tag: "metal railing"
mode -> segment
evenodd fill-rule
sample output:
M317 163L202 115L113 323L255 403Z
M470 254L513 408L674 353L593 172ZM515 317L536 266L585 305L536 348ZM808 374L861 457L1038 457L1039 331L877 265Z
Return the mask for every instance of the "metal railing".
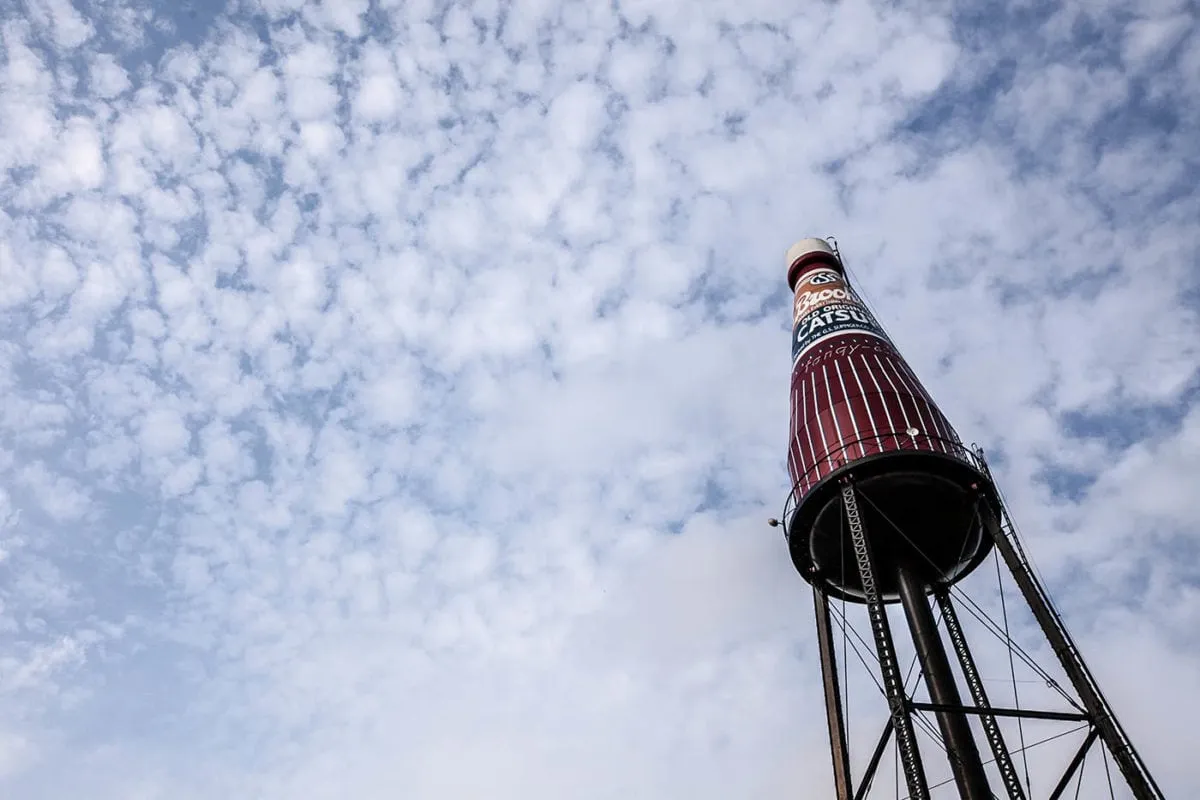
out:
M788 530L787 525L801 498L826 476L849 463L865 458L890 452L911 451L939 453L956 459L974 468L986 476L990 475L981 448L965 445L959 440L953 440L923 432L893 431L841 442L825 451L806 471L795 480L785 503L782 519L785 525L785 535Z

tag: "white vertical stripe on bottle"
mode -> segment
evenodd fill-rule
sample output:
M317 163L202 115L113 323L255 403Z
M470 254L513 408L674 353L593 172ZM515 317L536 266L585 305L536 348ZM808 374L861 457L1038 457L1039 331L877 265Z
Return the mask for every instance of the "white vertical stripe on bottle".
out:
M835 368L843 394L845 404L849 414L851 427L853 432L854 438L857 442L860 449L860 457L865 457L866 453L862 433L859 428L857 421L853 403L848 393L840 367L840 362L835 360L834 363Z
M864 362L864 367L867 373L875 387L887 420L888 428L883 435L895 435L896 428L887 399L875 375L875 371L867 361L865 353L862 357ZM881 436L879 441L882 450L883 448L883 440Z
M795 490L799 472L797 468L797 459L796 455L800 442L797 428L795 426L796 413L795 400L796 394L794 389L791 394L791 422L790 435L787 454L789 471L792 481L792 489Z
M877 354L874 357L880 371L890 386L897 400L901 413L904 418L905 428L905 432L912 427L908 415L898 391L894 383L884 367Z
M873 440L876 446L879 446L879 432L875 422L873 413L871 410L870 401L860 379L855 365L853 359L849 359L848 362L854 378L859 388L872 430Z
M827 397L829 403L828 412L833 421L837 438L837 450L839 458L845 463L845 438L841 430L835 405L832 396L831 387L828 378L826 365L822 365L821 372L825 385ZM834 464L833 452L829 452L828 456L830 469L831 472L841 464Z
M915 390L907 380L904 372L890 355L887 359L897 379L905 388L908 394L908 398L914 407L922 435L926 438L926 446L931 449L940 449L945 453L945 446L932 437L930 431L931 425L926 422L922 409L925 404L919 392Z
M815 370L812 374L812 388L814 400L814 416L817 422L816 426L822 442L823 451L821 457L814 457L814 481L819 480L822 474L819 464L828 456L830 449L825 435L824 426L820 424L817 398L816 375Z
M902 358L897 367L897 373L900 378L912 391L915 400L923 400L931 420L931 425L934 429L933 433L938 437L940 449L944 452L949 453L948 443L951 438L947 433L939 410L928 392L916 377L910 366Z
M808 423L807 394L807 381L802 379L800 383L801 395L801 410L806 439L809 446L809 457L802 475L807 477L816 462L816 454L815 447L811 433L811 427Z

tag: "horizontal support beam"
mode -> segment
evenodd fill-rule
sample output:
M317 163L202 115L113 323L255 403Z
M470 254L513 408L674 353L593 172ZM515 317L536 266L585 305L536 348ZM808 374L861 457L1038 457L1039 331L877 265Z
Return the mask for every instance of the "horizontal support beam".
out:
M1090 721L1088 714L1047 711L1037 711L1018 709L988 708L981 708L962 706L955 706L918 702L912 702L911 706L914 710L971 714L980 716L985 715L1067 721Z

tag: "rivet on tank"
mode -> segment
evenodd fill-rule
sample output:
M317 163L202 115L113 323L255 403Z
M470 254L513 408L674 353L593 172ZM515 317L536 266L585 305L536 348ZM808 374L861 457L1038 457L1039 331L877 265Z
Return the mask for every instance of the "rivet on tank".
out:
M787 252L787 279L794 296L788 463L795 509L788 519L786 532L794 565L807 580L830 594L859 602L865 599L840 499L841 486L852 479L876 568L879 594L886 603L899 600L898 574L902 567L929 587L950 585L966 575L986 556L992 543L986 527L995 520L995 490L990 480L852 286L838 251L823 239L809 238L796 243Z

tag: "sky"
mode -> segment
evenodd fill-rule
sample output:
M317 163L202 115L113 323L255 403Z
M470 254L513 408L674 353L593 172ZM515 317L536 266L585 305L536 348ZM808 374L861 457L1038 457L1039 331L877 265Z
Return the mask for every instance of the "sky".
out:
M1200 11L1188 0L1061 2L567 2L10 0L0 5L0 790L5 797L186 798L765 798L830 796L830 777L809 589L790 566L780 532L765 525L785 503L790 306L782 254L799 237L835 235L856 284L964 440L983 446L1037 567L1124 724L1169 797L1200 796L1193 718L1200 708L1200 226Z

